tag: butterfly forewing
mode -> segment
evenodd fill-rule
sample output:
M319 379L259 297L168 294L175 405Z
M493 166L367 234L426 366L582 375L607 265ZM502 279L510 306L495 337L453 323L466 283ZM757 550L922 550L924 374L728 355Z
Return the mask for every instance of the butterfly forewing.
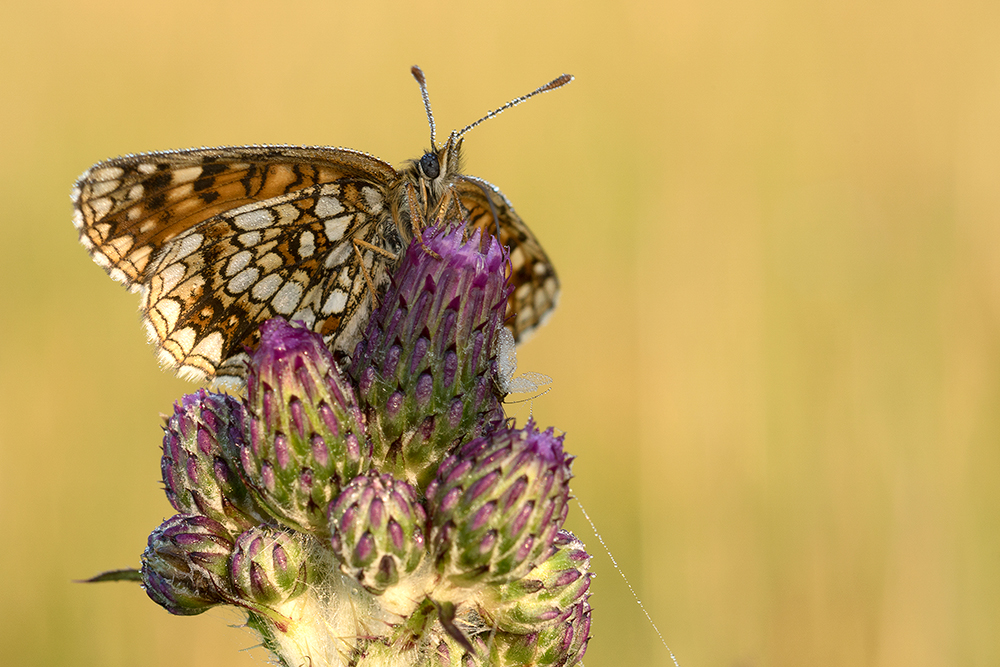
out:
M286 146L262 146L188 150L128 156L99 163L86 172L78 181L73 194L75 208L74 223L80 231L81 240L112 277L131 287L140 280L151 251L161 248L179 234L220 213L256 201L263 201L312 185L333 182L346 176L366 178L383 187L396 178L396 172L391 166L368 155L343 149L309 148Z

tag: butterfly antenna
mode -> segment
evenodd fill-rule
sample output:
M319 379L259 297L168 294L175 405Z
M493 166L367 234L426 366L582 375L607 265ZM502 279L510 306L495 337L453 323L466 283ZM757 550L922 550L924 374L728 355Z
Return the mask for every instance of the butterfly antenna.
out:
M533 97L542 93L557 89L573 81L574 77L568 74L564 74L535 90L527 94L510 101L454 134L456 139L483 122L496 116L504 111L517 105ZM422 80L418 77L418 81ZM415 70L419 71L416 67Z
M435 138L436 134L436 127L431 108L426 82L425 76L419 66L415 65L411 67L411 73L419 84L421 93L426 113L430 127L431 137L431 144L432 150L436 150Z

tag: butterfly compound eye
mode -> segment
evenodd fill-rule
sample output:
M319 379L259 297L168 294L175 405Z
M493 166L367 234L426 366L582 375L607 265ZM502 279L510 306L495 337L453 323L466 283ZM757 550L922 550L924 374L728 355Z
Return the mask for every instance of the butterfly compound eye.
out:
M420 166L422 171L428 178L432 179L437 178L440 172L440 166L436 154L432 153L425 153L420 160Z

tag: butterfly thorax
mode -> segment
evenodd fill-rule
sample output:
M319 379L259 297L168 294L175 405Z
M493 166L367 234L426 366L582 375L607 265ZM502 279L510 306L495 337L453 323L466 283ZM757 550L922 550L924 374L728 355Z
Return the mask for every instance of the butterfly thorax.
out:
M433 148L423 154L421 158L409 161L399 172L399 178L391 187L392 214L401 235L406 243L412 238L414 229L413 212L420 218L417 223L421 228L433 224L438 217L447 218L452 206L459 206L457 199L448 196L448 190L461 176L461 140L450 136L448 142L440 149ZM411 208L410 194L414 197Z

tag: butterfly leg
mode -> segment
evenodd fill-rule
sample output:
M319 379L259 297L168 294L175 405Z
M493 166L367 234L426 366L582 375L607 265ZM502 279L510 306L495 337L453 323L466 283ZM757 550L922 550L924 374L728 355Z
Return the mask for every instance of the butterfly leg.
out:
M439 226L445 219L453 204L457 204L458 208L458 213L461 219L463 212L461 209L461 202L455 194L453 187L448 187L441 201L438 206L438 211L435 220L435 226Z
M396 255L384 249L363 240L354 238L352 241L353 248L358 258L360 267L366 282L369 291L372 297L372 310L374 311L378 306L378 299L373 282L364 261L364 257L360 249L362 247L369 249L374 252L382 255L394 261L398 259Z
M440 260L441 256L426 246L422 236L421 229L425 222L424 217L417 211L416 204L416 192L412 183L407 183L407 196L410 213L411 223L414 235L421 247L425 252L436 259Z

